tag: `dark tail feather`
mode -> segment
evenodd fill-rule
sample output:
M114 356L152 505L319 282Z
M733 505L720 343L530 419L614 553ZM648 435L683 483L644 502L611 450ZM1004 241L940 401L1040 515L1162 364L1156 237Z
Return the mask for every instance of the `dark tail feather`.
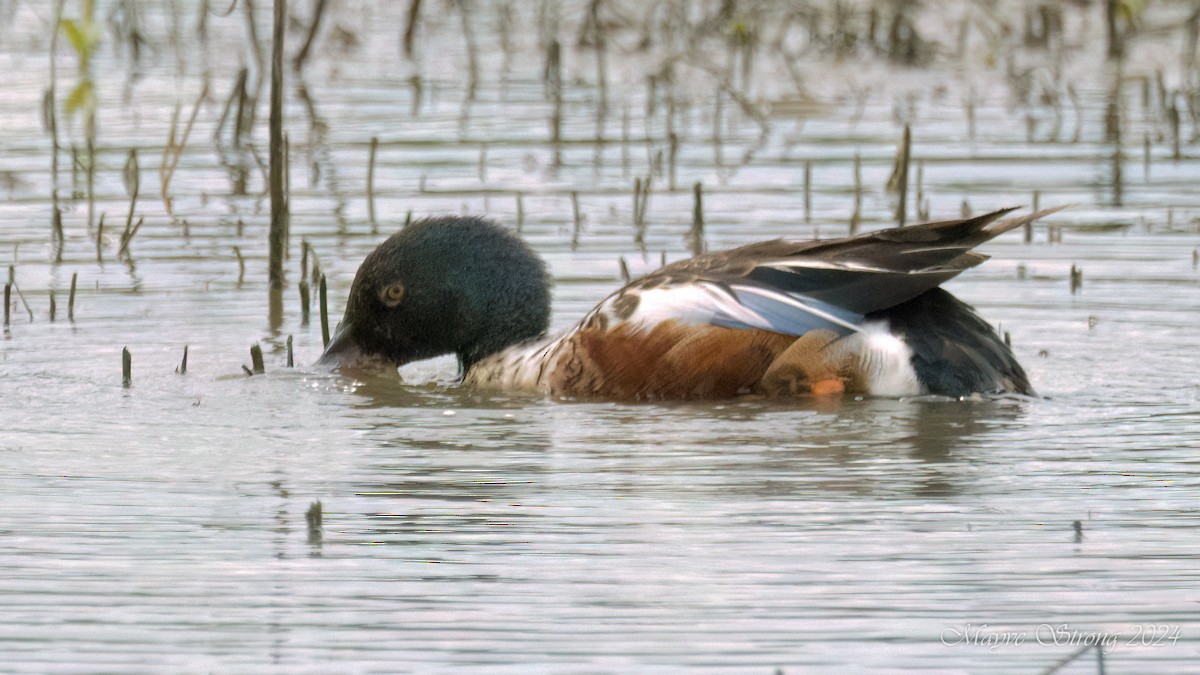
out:
M805 246L793 254L840 263L850 263L907 273L956 264L961 268L969 267L966 261L952 262L975 247L1006 232L1034 221L1063 207L1059 207L997 222L1000 218L1016 209L1010 207L971 218L924 223L872 232L849 238L819 242Z
M1064 205L997 222L999 218L1013 211L1018 207L1006 208L966 219L922 223L860 235L863 239L873 235L880 240L912 245L911 252L942 250L968 250L986 242L1004 233L1025 225L1062 209Z
M1038 220L1046 216L1059 211L1067 207L1067 205L1061 205L1056 207L1042 210L1026 215L1010 219L987 226L981 231L985 236L974 245L987 241L999 235ZM1009 209L999 213L1006 213L1012 209Z
M940 288L935 288L909 301L867 316L866 320L881 319L888 321L892 333L900 335L913 350L912 362L918 377L930 393L955 397L966 396L975 393L1015 393L1035 395L1026 374L1010 350L1001 340L993 328L975 314L972 308Z
M937 245L942 244L969 248L996 235L983 235L989 228L1002 226L1007 222L993 225L998 218L1015 210L1020 207L1010 207L970 218L920 223L859 235L862 239L874 238L878 240L901 243Z

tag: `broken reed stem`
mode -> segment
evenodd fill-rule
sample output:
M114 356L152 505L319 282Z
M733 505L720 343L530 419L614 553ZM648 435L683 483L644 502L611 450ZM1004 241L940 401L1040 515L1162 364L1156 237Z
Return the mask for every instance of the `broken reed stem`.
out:
M368 220L373 232L377 231L377 226L375 206L374 185L374 176L378 143L378 138L373 136L370 143L368 166L368 170L366 182L368 215Z
M88 158L88 162L86 174L86 186L88 201L88 209L87 228L89 232L94 228L95 201L94 184L95 174L95 141L94 137L95 129L93 124L87 124L89 133L87 142Z
M255 114L257 98L250 95L248 73L246 78L239 80L241 87L236 93L237 99L237 106L233 134L233 146L236 151L241 149L243 136L247 134L252 129ZM242 162L238 162L239 173L235 187L235 194L245 194L245 187L246 177ZM261 75L257 78L261 84ZM242 70L247 73L247 68Z
M129 150L129 153L123 169L123 178L130 201L125 228L126 233L130 232L135 211L138 196L140 188L140 173L136 147Z
M639 224L639 208L641 197L642 186L640 177L635 177L634 181L633 200L633 223L636 228Z
M322 538L322 505L319 500L311 503L305 514L307 529L307 542L311 545L320 545Z
M928 220L928 199L924 196L923 187L924 160L919 160L917 163L916 198L917 219L923 222Z
M163 157L160 166L160 177L161 195L166 211L173 216L172 204L169 194L169 184L185 149L201 105L208 95L208 86L206 82L194 104L188 120L184 128L181 138L176 139L176 128L178 120L178 103L175 111L170 128L168 140L163 152Z
M132 229L127 228L121 238L121 244L118 251L118 257L127 254L129 245L132 240L142 225L144 220L144 217L139 217L137 222Z
M237 260L239 269L238 281L237 282L239 286L244 282L245 262L242 254L238 246L233 246L232 248Z
M669 134L668 163L668 189L673 192L676 188L676 170L678 147L678 139L676 133L672 132Z
M320 26L321 20L328 0L316 0L316 4L314 10L314 14L307 37L299 53L294 57L293 64L293 68L297 71L301 70L307 58L313 42Z
M289 195L291 194L290 147L290 139L288 135L284 133L283 138L283 154L284 180L283 195L283 242L282 251L285 259L290 259L290 202Z
M330 337L327 302L327 285L325 276L321 275L319 283L319 307L321 326L323 347L328 347L330 341Z
M1150 173L1151 157L1151 141L1149 133L1147 132L1143 134L1143 166L1144 182L1148 182Z
M601 0L592 0L589 4L588 17L584 30L590 29L591 37L595 53L598 96L598 137L603 137L603 121L606 114L608 97L607 82L607 38L605 32L605 27L599 16Z
M1073 264L1070 271L1070 286L1071 294L1074 295L1082 288L1083 273L1082 269Z
M52 142L51 151L51 206L54 211L59 211L58 181L60 144L58 136L56 92L57 72L57 64L56 57L59 33L66 0L58 0L56 4L55 15L50 43L50 83L45 95L44 106L44 112L47 126L50 133Z
M720 166L724 165L725 161L721 153L721 120L725 120L725 113L723 112L725 104L725 97L721 95L721 90L719 85L713 96L713 162L716 166Z
M254 71L256 78L253 96L249 96L248 88L244 109L246 116L246 123L244 128L248 130L252 128L256 113L256 103L261 96L263 80L263 74L267 72L267 67L258 33L253 0L242 0L241 4L245 10L244 14L250 50L254 58L255 66Z
M643 179L635 179L634 194L634 208L635 242L639 247L644 248L644 243L646 228L646 215L652 182L652 177L648 175Z
M183 356L180 365L176 369L176 373L182 375L186 375L187 371L188 351L188 345L185 345L183 352Z
M640 228L644 227L646 213L651 187L652 176L647 176L645 179L635 178L634 191L634 224Z
M545 78L553 104L553 110L551 120L551 140L554 146L554 165L558 167L561 163L562 92L561 49L558 40L553 40L548 48Z
M465 43L468 63L468 80L466 98L470 102L475 99L479 78L479 64L478 49L471 24L471 14L469 4L466 0L460 0L454 3L459 11L460 23Z
M288 368L294 367L293 336L289 334L286 341L287 359L286 364Z
M571 243L571 250L577 250L578 246L581 229L581 217L578 194L577 190L570 193L572 206L573 220L573 231Z
M618 259L620 275L623 283L628 284L631 280L631 275L625 258L622 256Z
M1025 222L1023 229L1024 238L1023 239L1026 244L1032 243L1033 239L1033 222ZM1035 213L1039 210L1040 192L1035 190L1032 194L1032 208Z
M103 258L103 233L106 213L102 212L97 225L96 240L96 256L97 262L102 262Z
M253 374L265 374L265 369L261 345L256 342L250 349Z
M410 0L407 16L406 25L403 40L403 51L405 58L412 59L416 27L418 23L421 0Z
M269 173L270 195L269 264L269 282L272 290L282 289L284 282L283 262L285 239L285 208L283 152L282 109L283 48L286 20L286 0L274 0L273 42L271 57L271 71L269 98Z
M55 249L55 263L62 263L62 256L65 243L62 215L61 209L54 207L52 214L52 237Z
M220 117L214 130L213 141L219 148L221 144L221 133L228 121L234 105L235 100L240 102L246 90L246 84L248 77L248 68L242 67L234 86L226 100ZM239 146L239 141L237 137L238 129L241 125L241 113L239 110L238 116L234 121L234 130L232 134L232 140L235 147Z
M132 380L131 359L131 355L127 347L123 347L122 352L122 386L128 389L131 385Z
M74 321L74 310L77 282L77 272L72 274L68 302L68 320L73 323Z
M699 255L703 253L705 248L703 208L703 186L701 182L696 182L693 187L694 199L692 225L688 235L689 249L693 255Z
M56 301L54 291L50 289L49 294L49 321L54 322L56 318Z
M5 283L4 290L4 318L3 325L7 328L10 324L11 302L11 291L12 283Z
M1172 94L1167 111L1168 119L1172 134L1172 160L1181 160L1181 137L1180 128L1181 116L1176 101L1176 97Z
M908 174L911 152L911 133L909 124L905 124L901 143L898 154L894 171L888 187L898 193L899 200L895 216L900 227L906 225Z
M812 168L811 161L805 161L803 177L804 183L804 221L806 224L811 223L811 188Z
M302 278L299 283L299 289L301 305L301 326L307 326L310 319L310 286L306 278Z
M515 194L516 206L516 227L518 234L522 231L524 220L523 195L520 191Z
M1117 24L1119 13L1118 5L1120 4L1119 0L1105 0L1105 15L1106 21L1108 42L1107 51L1107 56L1109 60L1120 59L1123 55L1123 39Z
M79 192L78 183L78 173L82 166L82 162L79 158L78 147L74 144L71 145L71 193L73 195Z
M854 209L849 226L849 235L853 236L857 233L861 219L862 195L863 195L861 165L861 155L856 151L854 158Z
M973 88L968 91L966 102L966 113L968 136L969 140L974 141L976 134L976 104L974 88Z
M312 269L310 277L312 284L318 284L319 280L322 275L322 268L318 257L313 247L306 241L302 240L302 250L307 250L307 256L312 258ZM307 258L302 255L302 257L305 261ZM305 267L302 264L302 269Z
M9 265L8 272L9 283L24 307L28 314L29 320L31 323L35 317L31 307L25 298L15 280L15 265Z

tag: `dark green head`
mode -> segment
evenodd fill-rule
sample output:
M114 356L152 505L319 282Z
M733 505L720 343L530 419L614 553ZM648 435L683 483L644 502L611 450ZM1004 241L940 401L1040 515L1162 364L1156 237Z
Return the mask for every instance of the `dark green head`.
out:
M400 365L449 353L456 354L464 371L477 361L510 345L542 336L548 328L550 309L549 281L544 264L519 238L491 222L480 218L446 216L425 219L411 224L387 239L365 258L354 279L340 328L319 363L346 367L363 358L381 359Z

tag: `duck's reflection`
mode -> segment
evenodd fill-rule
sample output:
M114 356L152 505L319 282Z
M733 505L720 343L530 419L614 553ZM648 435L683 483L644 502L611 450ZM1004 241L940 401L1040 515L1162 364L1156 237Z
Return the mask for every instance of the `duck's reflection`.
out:
M709 506L731 503L852 499L938 501L969 493L974 481L970 465L991 451L990 433L1019 421L1031 399L969 401L816 399L796 402L734 401L717 404L623 404L555 401L539 398L483 395L444 384L410 386L394 378L359 381L353 390L360 403L354 410L369 464L357 492L373 504L371 537L425 537L429 532L509 526L520 520L629 498Z

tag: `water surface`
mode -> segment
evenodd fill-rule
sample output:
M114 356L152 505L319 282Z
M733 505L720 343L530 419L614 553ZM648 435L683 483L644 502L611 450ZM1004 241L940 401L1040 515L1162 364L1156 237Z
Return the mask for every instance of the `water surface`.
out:
M471 14L482 74L470 99L460 16L452 7L427 7L415 62L397 52L404 11L351 2L332 10L303 78L288 80L292 231L282 312L268 312L264 178L247 153L265 154L265 106L242 154L214 143L226 95L247 62L244 8L209 18L205 42L191 32L197 8L140 8L149 48L139 64L106 32L94 68L100 102L95 211L106 215L99 256L68 147L81 142L81 123L63 119L59 182L66 233L60 263L50 236L51 145L38 112L48 80L48 9L14 2L0 48L7 102L0 111L0 264L9 265L33 318L18 298L0 342L0 658L8 671L348 670L621 672L638 671L1044 671L1101 638L1110 671L1185 672L1200 658L1196 451L1200 450L1200 318L1195 147L1186 136L1176 161L1156 97L1143 101L1140 81L1176 58L1138 42L1118 81L1121 135L1105 129L1114 76L1088 31L1102 29L1097 8L1068 10L1068 36L1077 52L1049 87L1072 85L1076 104L1027 103L998 67L953 68L946 56L919 70L814 57L803 67L804 96L763 46L742 96L764 110L761 125L706 72L680 67L671 122L662 89L651 106L645 76L660 66L668 45L636 49L637 23L653 20L625 7L607 56L609 84L602 109L593 50L575 45L585 3L567 3L559 16L565 73L562 144L552 145L538 31L511 31L505 59L502 25L544 25L536 6L484 2ZM480 213L517 227L555 274L554 327L565 328L621 283L619 258L637 275L686 256L694 182L704 183L705 242L712 250L767 238L845 235L855 202L855 156L861 159L863 228L890 225L896 198L884 190L904 121L911 123L922 201L910 185L909 221L926 198L931 218L1010 205L1073 205L1037 228L1030 244L1016 232L984 247L993 260L946 285L1008 334L1041 397L981 401L873 400L659 404L579 403L461 391L451 359L407 366L399 378L355 381L313 367L322 345L315 309L306 325L299 310L300 240L310 242L326 275L335 320L361 257L412 214ZM184 122L206 82L210 88L163 204L159 167L176 106ZM146 218L124 257L117 254L129 204L121 169L134 146L143 169L136 215ZM632 217L634 177L654 176L646 228L639 242ZM371 138L378 138L373 225L365 192ZM60 45L58 86L74 86L73 52ZM265 349L267 375L244 376L253 342ZM121 348L133 353L133 385L121 387ZM319 499L325 515L319 531L307 526L304 512ZM1089 651L1062 672L1094 672L1097 656ZM78 274L74 322L65 319L71 275ZM1070 292L1071 265L1084 270L1082 290ZM239 161L248 167L246 195L236 192ZM293 337L297 368L285 368L287 336ZM268 36L266 8L258 8L259 35ZM187 344L187 375L175 373Z

